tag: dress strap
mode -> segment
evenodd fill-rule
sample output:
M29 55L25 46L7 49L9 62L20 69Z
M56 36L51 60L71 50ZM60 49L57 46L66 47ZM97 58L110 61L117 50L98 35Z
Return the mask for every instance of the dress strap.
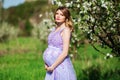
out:
M61 33L65 28L66 27L62 28L58 31Z

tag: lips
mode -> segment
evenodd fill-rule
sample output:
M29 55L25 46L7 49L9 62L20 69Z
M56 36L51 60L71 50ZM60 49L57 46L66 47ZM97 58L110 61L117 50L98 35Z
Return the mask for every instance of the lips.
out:
M60 20L58 17L56 20Z

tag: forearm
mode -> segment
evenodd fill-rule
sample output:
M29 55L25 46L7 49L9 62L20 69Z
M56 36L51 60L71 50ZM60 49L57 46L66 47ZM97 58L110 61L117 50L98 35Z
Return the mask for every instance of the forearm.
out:
M60 64L63 62L67 55L67 53L62 53L57 59L52 66L54 68L55 68Z

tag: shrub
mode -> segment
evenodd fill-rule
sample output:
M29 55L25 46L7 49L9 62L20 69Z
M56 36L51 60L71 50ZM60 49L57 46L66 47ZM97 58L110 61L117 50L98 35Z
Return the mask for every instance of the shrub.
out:
M2 24L1 22L0 33L0 42L2 42L6 41L10 39L16 38L18 36L19 30L17 29L13 26L5 22L3 22Z
M44 19L44 20L39 23L39 24L34 26L32 32L32 36L38 38L44 42L47 40L47 37L51 29L50 27L53 25L51 20L49 19Z

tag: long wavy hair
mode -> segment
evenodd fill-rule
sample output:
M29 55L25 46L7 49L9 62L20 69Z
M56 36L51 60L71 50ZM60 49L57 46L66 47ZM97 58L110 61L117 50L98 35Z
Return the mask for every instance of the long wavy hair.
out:
M73 25L70 12L68 8L64 6L61 6L57 8L54 14L54 18L55 20L55 15L58 10L60 10L63 14L65 17L65 23L66 27L69 27L72 31L73 29ZM57 23L56 22L56 24L57 24Z

